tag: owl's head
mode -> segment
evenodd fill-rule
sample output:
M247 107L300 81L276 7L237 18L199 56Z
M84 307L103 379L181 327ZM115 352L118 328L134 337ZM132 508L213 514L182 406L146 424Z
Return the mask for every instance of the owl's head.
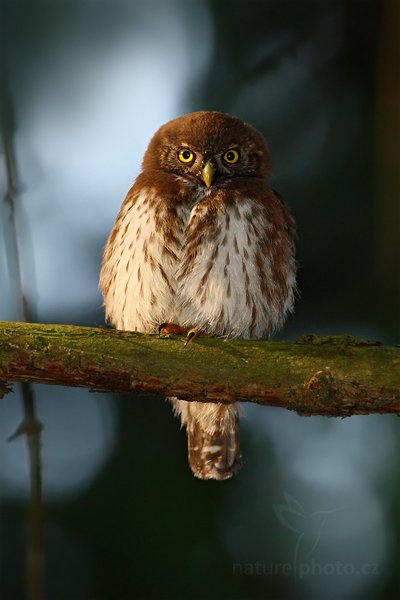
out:
M178 175L200 185L209 187L213 185L221 186L238 177L251 177L268 178L270 171L270 158L266 141L260 133L248 124L235 117L223 113L202 111L192 113L165 123L155 134L149 144L143 160L143 170L152 169L165 171Z

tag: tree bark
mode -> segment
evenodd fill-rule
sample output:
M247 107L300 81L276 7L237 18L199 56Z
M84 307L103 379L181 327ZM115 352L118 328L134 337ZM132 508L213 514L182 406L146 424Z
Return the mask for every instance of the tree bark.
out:
M379 342L357 339L350 336L302 336L296 341L223 340L201 336L184 348L182 338L161 338L151 335L79 326L0 322L0 397L10 391L9 382L18 381L88 388L92 390L120 393L159 393L165 396L176 396L187 401L218 402L227 403L237 401L279 406L306 415L349 416L355 414L384 413L400 413L400 347L383 347Z

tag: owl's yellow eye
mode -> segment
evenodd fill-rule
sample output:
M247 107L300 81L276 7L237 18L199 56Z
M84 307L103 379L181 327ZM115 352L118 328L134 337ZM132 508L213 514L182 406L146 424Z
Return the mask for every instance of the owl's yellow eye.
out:
M224 161L229 164L233 164L237 162L238 162L240 156L238 151L235 149L228 149L223 156Z
M178 153L178 159L183 163L189 163L193 161L195 157L195 155L190 149L186 148L182 148Z

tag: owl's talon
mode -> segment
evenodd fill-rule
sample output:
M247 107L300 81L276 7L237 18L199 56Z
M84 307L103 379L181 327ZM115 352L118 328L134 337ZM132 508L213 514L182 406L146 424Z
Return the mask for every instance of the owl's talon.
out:
M185 347L196 338L198 337L199 333L199 329L196 327L195 327L188 330L186 340L184 344Z
M168 323L163 323L159 325L158 330L158 337L161 337L161 335L164 329L167 327Z

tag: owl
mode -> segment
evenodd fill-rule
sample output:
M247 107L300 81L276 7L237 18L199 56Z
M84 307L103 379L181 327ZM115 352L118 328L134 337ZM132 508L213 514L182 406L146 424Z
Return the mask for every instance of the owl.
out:
M217 112L202 111L189 114L165 123L153 136L145 153L141 172L126 196L105 247L100 276L100 288L103 295L107 320L120 330L143 332L187 333L227 338L266 339L281 327L293 307L295 290L294 221L287 206L269 184L271 165L267 143L258 131L238 118ZM238 404L207 403L171 398L174 410L187 430L189 464L194 475L201 479L227 480L240 468L242 459L239 441Z

